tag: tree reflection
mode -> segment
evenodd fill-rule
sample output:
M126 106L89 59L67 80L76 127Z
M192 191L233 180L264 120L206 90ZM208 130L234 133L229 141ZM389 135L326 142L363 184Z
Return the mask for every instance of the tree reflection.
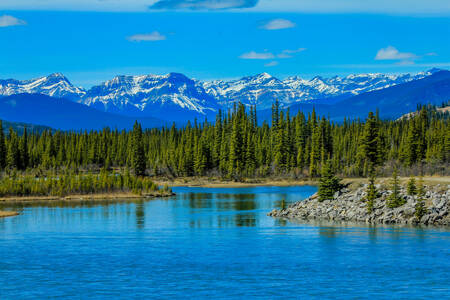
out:
M137 229L142 230L145 226L145 204L143 200L140 201L135 203L135 211L136 227Z

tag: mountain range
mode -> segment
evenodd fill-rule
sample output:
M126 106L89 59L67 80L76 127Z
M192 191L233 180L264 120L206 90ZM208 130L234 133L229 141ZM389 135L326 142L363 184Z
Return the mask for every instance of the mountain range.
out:
M305 79L295 76L281 80L266 73L228 81L202 81L189 78L182 74L174 73L163 75L117 76L110 80L88 89L74 86L63 74L57 73L31 80L0 79L0 118L7 118L12 121L28 122L47 125L65 129L78 128L96 128L107 125L128 128L136 118L145 123L148 127L162 125L174 121L180 123L196 118L201 119L213 117L221 110L227 111L237 102L247 105L256 105L258 111L265 116L275 100L279 101L282 108L301 109L307 111L315 107L321 112L335 119L346 117L360 117L366 114L369 108L382 110L386 117L395 117L414 109L418 103L427 103L438 104L450 100L449 71L434 69L416 74L389 75L385 74L360 74L338 77L325 78L317 76L311 79Z

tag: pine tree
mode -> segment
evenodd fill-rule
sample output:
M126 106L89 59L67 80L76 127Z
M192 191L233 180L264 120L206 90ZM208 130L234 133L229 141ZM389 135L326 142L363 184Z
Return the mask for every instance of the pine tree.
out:
M407 194L411 196L416 195L417 193L416 182L414 177L411 177L409 181L408 180L407 189Z
M423 180L422 178L419 178L417 190L417 198L415 208L415 214L417 221L420 221L427 211L425 204L425 191L424 187Z
M20 156L20 168L24 170L25 169L28 167L29 160L28 149L28 136L27 129L28 128L24 127L24 131L20 141L20 150L19 148ZM62 165L62 160L61 163Z
M6 158L6 162L9 169L19 168L20 166L20 154L19 149L18 138L16 132L10 127L9 131L8 146L8 150Z
M7 151L5 141L5 137L2 122L0 119L0 169L4 169L6 165L6 159Z
M133 128L132 137L131 155L132 155L131 159L132 167L136 176L144 176L146 167L144 148L143 141L143 136L141 125L136 121Z
M255 143L253 139L251 134L249 134L247 138L246 160L247 177L248 176L253 176L256 168L256 164L255 147Z
M242 130L239 125L240 125L239 119L237 117L233 120L233 124L230 143L229 159L229 163L228 172L229 176L236 178L234 179L240 178L242 171L242 146L243 142L242 137Z
M387 205L391 208L394 208L402 206L405 202L404 198L403 200L400 194L400 190L399 179L397 174L397 170L394 170L392 177L391 184L391 190L392 192L388 199Z
M331 160L328 160L322 167L321 177L319 183L319 188L318 193L319 197L319 201L321 201L333 199L335 193L341 189L340 178L336 177L332 169L331 164Z
M373 212L375 199L378 198L378 192L375 186L375 172L371 172L370 176L369 177L369 183L367 187L366 193L367 193L366 199L367 205L367 210L369 214Z
M364 126L364 131L361 139L359 151L357 155L359 161L364 161L367 166L366 172L369 173L374 172L375 167L379 164L380 160L379 135L379 127L378 121L376 117L373 112L369 112L368 117Z

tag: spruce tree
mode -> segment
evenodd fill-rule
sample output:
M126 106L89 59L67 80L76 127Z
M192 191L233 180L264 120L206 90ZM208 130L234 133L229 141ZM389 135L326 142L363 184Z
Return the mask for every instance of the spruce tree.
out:
M375 172L371 172L369 179L369 183L367 187L366 193L367 193L366 199L367 205L367 210L369 214L373 212L375 199L378 198L378 192L375 186Z
M411 196L418 194L417 193L416 182L414 177L411 177L408 182L407 185L407 194Z
M425 190L422 178L419 178L417 189L417 198L415 208L415 216L418 222L419 221L420 221L422 217L426 214L427 210L425 204Z
M401 197L400 192L400 188L399 179L397 174L397 170L394 170L392 177L391 184L391 190L392 192L388 199L387 205L391 208L396 208L402 206L405 202L405 200Z
M0 169L4 169L6 165L6 159L7 151L5 141L5 137L2 122L0 119Z
M331 160L329 160L323 164L322 169L319 185L318 196L319 194L319 201L329 200L333 199L335 193L341 189L340 178L336 177L332 169Z
M363 161L367 167L365 172L370 173L374 172L375 167L380 163L379 132L379 124L377 119L373 112L369 112L368 117L364 126L364 131L360 143L359 151L357 155L359 161Z
M21 167L20 166L20 154L19 149L18 138L16 132L10 127L9 131L8 146L8 150L6 158L6 162L9 169L13 169Z
M140 124L136 121L133 128L132 136L131 155L131 159L132 167L136 176L144 176L146 167L144 148L143 141L143 134L142 129Z
M28 128L24 127L24 131L20 141L20 150L19 148L20 154L20 168L24 170L25 169L28 167L29 158L28 151L28 136L27 129ZM64 163L61 160L60 164Z

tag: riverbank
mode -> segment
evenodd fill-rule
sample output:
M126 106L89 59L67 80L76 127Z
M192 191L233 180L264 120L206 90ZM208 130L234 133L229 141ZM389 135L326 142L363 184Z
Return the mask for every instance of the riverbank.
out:
M15 216L19 214L18 212L12 211L0 211L0 218L8 217L13 216Z
M182 177L173 179L161 178L153 178L152 180L156 183L161 186L166 185L173 187L193 187L216 188L238 188L262 186L287 186L310 185L317 185L317 181L311 180L286 179L284 178L279 179L277 178L256 178L246 179L240 182L232 181L228 180L224 180L220 178L210 177Z
M172 192L160 192L148 193L139 195L139 194L119 192L117 193L109 193L87 194L77 194L60 197L61 196L20 196L4 197L0 198L0 203L15 202L21 202L44 201L60 201L83 200L88 200L93 201L106 200L129 199L155 198L162 197L168 197L176 195Z
M219 177L180 177L172 179L157 177L152 179L157 185L161 186L166 185L174 187L180 186L185 187L225 188L253 187L260 186L287 186L310 185L318 185L318 180L300 179L276 178L254 178L244 179L243 181L239 182L229 180L225 180ZM423 178L425 184L432 186L439 184L450 184L450 176L431 176ZM344 178L342 183L351 185L354 187L365 184L367 182L367 178ZM399 177L400 182L405 183L409 180L409 177ZM389 178L380 178L379 181L385 184L391 179Z
M380 183L376 185L380 195L374 202L374 209L370 214L367 209L367 205L364 200L366 196L366 185L358 182L348 182L348 186L336 194L334 200L327 200L320 202L316 194L304 200L295 203L284 209L274 210L267 215L275 217L304 220L319 220L342 221L364 222L370 224L413 224L436 225L450 225L450 185L445 177L438 180L434 180L427 178L426 183L432 183L424 186L426 190L425 201L426 212L421 219L417 219L415 215L415 209L417 202L417 196L410 196L406 194L406 189L403 185L400 190L401 197L405 200L405 204L397 208L389 208L386 201L391 193L387 185L387 179L380 180Z

